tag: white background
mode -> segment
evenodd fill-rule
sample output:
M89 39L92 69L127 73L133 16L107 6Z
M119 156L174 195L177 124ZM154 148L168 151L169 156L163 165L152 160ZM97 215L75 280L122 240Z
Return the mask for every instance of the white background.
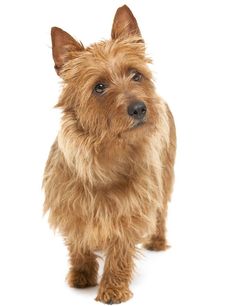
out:
M235 138L236 130L236 32L235 1L185 0L133 1L126 1L137 18L148 48L148 53L152 56L158 92L168 101L176 120L178 143L175 189L172 202L169 207L168 232L169 242L173 247L166 252L156 253L144 251L144 256L137 263L137 271L132 284L133 298L126 305L195 306L200 305L236 305L236 238L236 198L235 194L236 152ZM68 266L66 250L60 237L52 233L42 215L43 194L41 190L42 173L50 146L56 136L60 115L58 111L53 109L60 91L60 82L54 71L51 53L50 26L60 26L87 45L102 38L109 38L113 16L117 7L123 5L124 1L99 0L71 1L1 1L0 9L0 155L1 196L0 201L0 304L5 306L12 305L55 305L59 306L88 305L99 305L94 300L98 288L79 290L69 289L64 281Z

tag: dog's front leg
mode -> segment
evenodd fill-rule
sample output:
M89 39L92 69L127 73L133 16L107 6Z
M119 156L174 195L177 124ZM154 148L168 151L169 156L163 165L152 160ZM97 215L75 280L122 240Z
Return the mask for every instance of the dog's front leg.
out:
M78 246L76 242L72 243L73 242L67 242L69 253L71 266L67 277L67 281L70 287L79 288L83 288L97 285L97 275L99 266L97 260L96 261L97 256L92 252L88 250L83 252Z
M126 301L132 297L132 293L129 289L129 285L132 277L132 273L134 268L134 263L133 261L135 253L135 245L131 245L130 243L118 240L115 240L112 244L107 251L107 255L105 263L104 272L99 288L98 296L97 296L96 300L104 303L111 304L120 303Z

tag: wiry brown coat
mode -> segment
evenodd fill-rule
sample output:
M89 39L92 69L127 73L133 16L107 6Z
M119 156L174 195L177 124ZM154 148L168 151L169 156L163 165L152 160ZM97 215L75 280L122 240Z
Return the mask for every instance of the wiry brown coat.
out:
M57 27L52 29L53 54L55 63L55 68L64 81L64 87L57 106L63 109L61 128L51 150L45 170L44 179L45 198L44 211L49 213L49 221L52 227L59 230L64 237L70 253L71 267L68 277L69 284L74 287L96 286L98 265L94 251L99 250L105 251L107 256L97 299L106 303L115 303L127 300L132 295L128 287L132 276L135 247L138 243L144 243L147 248L157 250L166 249L165 223L167 204L171 194L173 179L173 168L175 156L175 128L173 118L167 105L155 92L151 73L147 65L150 61L145 54L145 47L136 20L128 8L125 6L118 9L114 20L111 40L97 43L85 48L68 34ZM136 100L145 101L147 112L145 123L134 128L134 120L127 113L128 104ZM106 89L104 95L97 95L93 89L96 83L106 83ZM134 71L141 73L142 79L135 83L132 78Z

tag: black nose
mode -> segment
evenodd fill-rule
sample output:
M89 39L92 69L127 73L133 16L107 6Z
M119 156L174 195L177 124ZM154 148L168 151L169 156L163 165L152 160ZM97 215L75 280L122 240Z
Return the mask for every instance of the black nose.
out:
M147 109L145 103L141 101L134 101L136 102L132 102L128 107L128 112L129 116L134 117L132 118L140 120L143 119L145 117Z

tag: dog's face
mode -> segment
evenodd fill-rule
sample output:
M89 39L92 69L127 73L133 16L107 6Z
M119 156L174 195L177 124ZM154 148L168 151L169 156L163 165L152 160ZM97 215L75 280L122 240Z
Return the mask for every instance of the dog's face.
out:
M151 73L147 65L150 61L145 55L145 46L143 41L135 18L126 5L118 9L115 16L112 29L112 39L94 44L87 48L73 39L70 35L58 28L52 28L53 55L57 72L65 82L65 86L60 100L58 106L67 111L73 112L80 127L86 132L98 135L110 135L120 137L135 133L140 130L140 135L151 132L152 128L155 127L157 118L157 106L155 93Z

